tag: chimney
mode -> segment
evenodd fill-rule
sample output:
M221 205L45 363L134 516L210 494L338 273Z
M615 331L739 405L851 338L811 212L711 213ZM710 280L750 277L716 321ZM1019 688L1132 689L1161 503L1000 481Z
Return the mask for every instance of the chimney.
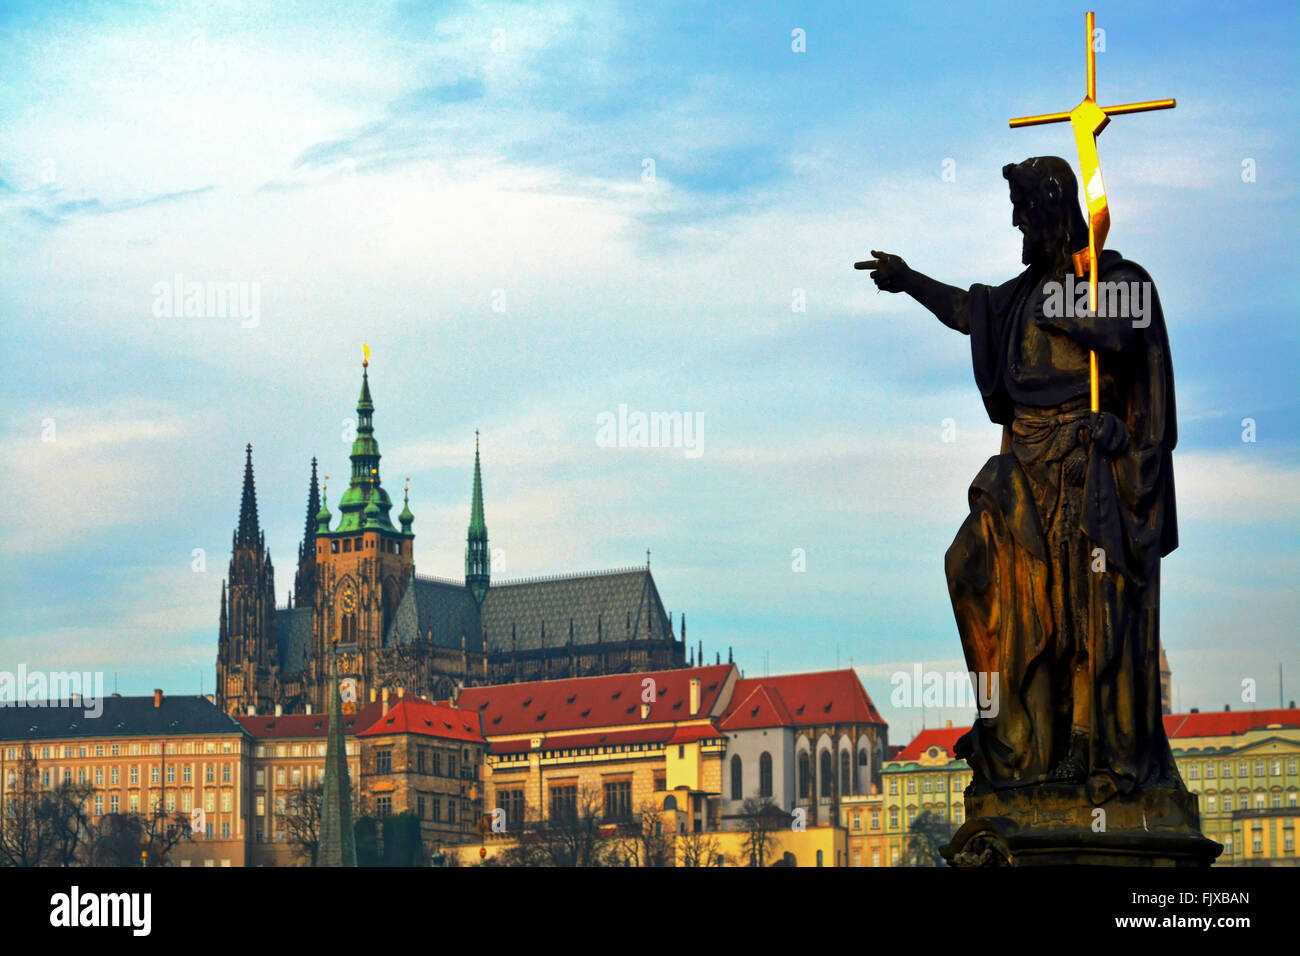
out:
M641 719L645 721L648 717L651 709L650 704L646 703L641 703Z
M312 715L312 705L309 703L307 703L305 709L306 715Z
M381 715L387 715L389 708L389 689L385 686L382 690L382 708Z
M154 693L154 705L155 709L160 708L162 700L163 693L162 689L155 688Z
M282 716L282 704L277 703L274 708L274 714L277 718Z
M1199 709L1194 707L1190 709L1190 713L1193 714L1197 714L1199 713Z
M952 721L948 719L945 723L946 728L951 729L952 727Z
M256 710L255 705L249 704L247 707L247 716L256 716Z
M1224 712L1230 712L1230 705L1224 705Z
M692 678L689 682L689 715L696 716L699 712L701 701L701 682L699 678Z

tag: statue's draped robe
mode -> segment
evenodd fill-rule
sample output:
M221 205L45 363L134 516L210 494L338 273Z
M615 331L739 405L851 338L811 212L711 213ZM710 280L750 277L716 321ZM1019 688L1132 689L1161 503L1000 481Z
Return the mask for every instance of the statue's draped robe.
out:
M969 669L998 677L997 715L980 717L958 748L973 766L977 786L999 788L1037 783L1065 757L1070 748L1075 692L1089 695L1088 787L1094 802L1149 786L1181 786L1161 719L1158 612L1160 559L1178 546L1171 457L1176 440L1172 371L1162 311L1147 273L1108 250L1101 257L1101 281L1149 283L1148 327L1138 329L1132 319L1076 316L1071 301L1060 319L1043 316L1043 275L1031 268L998 288L975 284L969 292L969 322L975 377L991 419L1005 427L1002 453L989 459L970 486L970 511L946 556L948 584ZM1128 450L1109 458L1089 439L1089 348L1099 355L1101 406L1126 424L1131 438ZM1098 547L1104 552L1105 571L1099 569Z

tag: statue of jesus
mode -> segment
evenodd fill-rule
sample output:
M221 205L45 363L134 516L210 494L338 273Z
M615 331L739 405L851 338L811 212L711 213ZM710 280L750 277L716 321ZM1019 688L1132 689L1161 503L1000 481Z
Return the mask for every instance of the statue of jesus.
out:
M948 586L968 669L981 675L998 675L997 712L979 716L956 749L972 766L974 793L1045 783L1085 785L1093 803L1152 787L1183 789L1162 722L1159 665L1160 560L1178 546L1171 454L1177 441L1172 370L1163 314L1148 273L1109 249L1099 257L1101 300L1129 307L1093 312L1062 290L1087 289L1088 228L1078 201L1076 178L1066 160L1040 156L1003 168L1013 208L1012 224L1023 233L1023 273L999 286L950 287L912 269L898 256L876 251L864 264L881 290L908 293L947 326L970 337L975 380L991 420L1003 426L1002 450L986 462L969 489L970 512L945 556ZM1090 409L1089 351L1097 352L1100 409Z

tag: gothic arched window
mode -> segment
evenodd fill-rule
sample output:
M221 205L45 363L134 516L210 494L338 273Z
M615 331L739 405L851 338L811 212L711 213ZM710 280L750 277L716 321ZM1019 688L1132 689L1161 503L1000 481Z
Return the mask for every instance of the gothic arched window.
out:
M742 762L739 755L733 755L731 762L731 795L733 800L739 800L743 799L743 779Z
M773 776L772 759L770 753L765 751L760 756L760 797L771 797L773 794Z
M831 755L827 749L820 752L819 760L820 796L827 799L831 796L833 780L833 768Z
M808 753L804 752L799 754L798 763L798 794L801 799L808 799L811 795L811 761Z
M840 793L842 797L851 793L851 760L848 750L842 750L840 756Z

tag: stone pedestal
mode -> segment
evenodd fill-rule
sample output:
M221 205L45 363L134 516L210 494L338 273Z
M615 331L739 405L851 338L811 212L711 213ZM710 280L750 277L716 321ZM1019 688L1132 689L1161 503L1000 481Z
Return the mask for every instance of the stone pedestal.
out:
M1222 846L1201 834L1196 795L1179 789L1151 789L1128 796L1117 795L1094 808L1083 785L1041 784L1033 786L965 796L966 821L941 853L952 866L1118 865L1127 866L1209 866L1222 850Z

